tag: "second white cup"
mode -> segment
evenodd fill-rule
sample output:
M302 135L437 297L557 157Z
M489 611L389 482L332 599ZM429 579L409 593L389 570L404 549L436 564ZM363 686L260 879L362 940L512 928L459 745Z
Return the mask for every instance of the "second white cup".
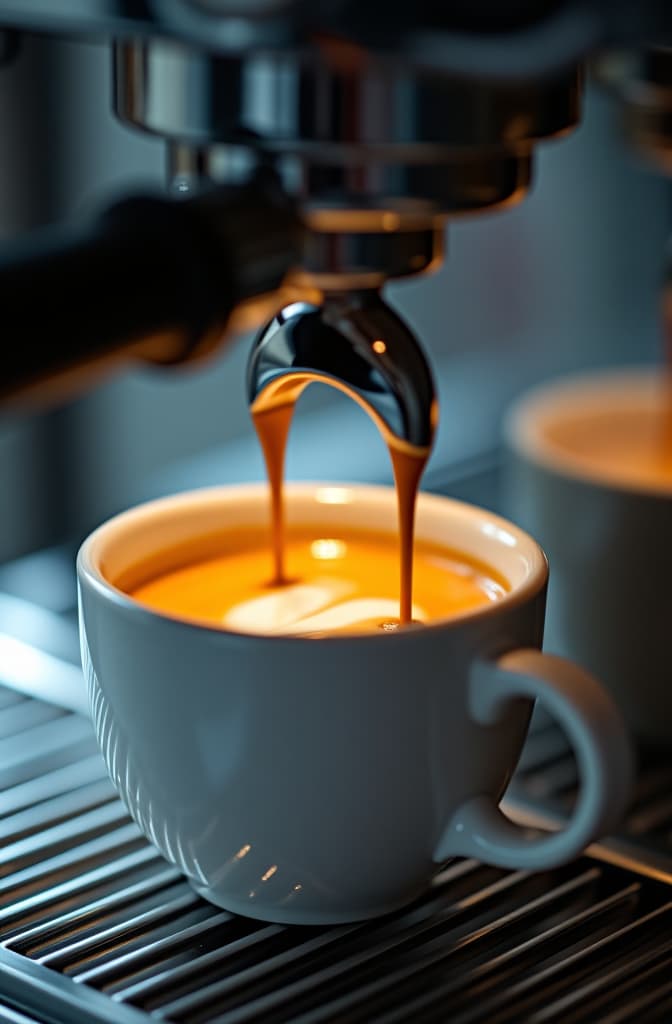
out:
M643 743L669 745L672 737L672 384L663 371L656 368L594 373L557 381L523 396L511 410L505 429L507 449L504 506L508 515L537 538L549 557L550 577L545 649L577 660L604 681L621 708L630 731Z

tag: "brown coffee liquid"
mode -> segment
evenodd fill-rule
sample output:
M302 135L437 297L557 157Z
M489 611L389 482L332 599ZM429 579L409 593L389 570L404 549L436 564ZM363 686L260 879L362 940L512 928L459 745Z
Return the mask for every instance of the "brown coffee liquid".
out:
M399 601L399 552L396 534L363 530L313 526L287 529L284 539L284 557L288 582L279 588L268 584L268 533L261 527L232 529L216 536L195 538L192 545L163 551L114 582L118 587L153 610L195 623L237 632L267 635L290 634L317 638L330 635L384 632L397 613ZM452 618L496 601L508 591L508 584L491 567L442 546L420 540L415 544L414 620L425 623Z
M399 540L400 578L400 601L399 620L401 624L410 622L412 617L415 509L420 480L430 453L415 454L409 449L405 450L392 444L387 443L392 462L397 495Z
M413 548L416 499L421 477L430 454L429 448L417 448L394 437L379 423L379 428L386 442L392 461L397 496L399 533L399 623L404 624L412 621L413 575ZM263 451L271 495L271 528L274 571L273 584L278 585L288 582L284 556L284 511L283 490L285 454L290 425L298 394L293 395L290 401L266 405L263 393L252 408L253 423Z
M285 455L290 426L294 410L294 404L284 404L277 407L253 413L253 422L263 453L269 485L271 502L271 540L273 560L273 585L280 586L287 582L284 553L284 509L283 490Z

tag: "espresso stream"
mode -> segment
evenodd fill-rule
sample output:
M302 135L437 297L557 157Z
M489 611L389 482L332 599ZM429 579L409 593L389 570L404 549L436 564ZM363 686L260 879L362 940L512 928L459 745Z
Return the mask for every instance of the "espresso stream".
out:
M273 584L279 587L290 582L286 573L285 552L284 496L283 492L285 455L289 430L295 406L295 400L264 408L262 393L261 401L252 408L252 418L264 455L271 496L273 572ZM428 448L416 448L393 437L379 424L391 457L397 494L398 514L400 581L399 624L412 622L413 570L413 548L416 499L421 477L430 454ZM392 623L380 623L388 627Z
M398 526L396 534L375 523L366 528L355 529L332 522L329 535L323 536L319 526L286 528L284 513L284 466L286 447L296 399L307 382L306 375L283 380L281 394L261 392L251 411L265 459L270 490L272 539L270 560L267 532L257 525L240 525L215 536L194 538L193 543L163 552L135 567L118 585L150 608L194 622L241 632L319 636L396 630L400 624L417 621L425 623L459 615L501 598L509 586L490 566L443 546L423 540L414 545L414 522L418 485L429 455L429 448L417 448L393 436L382 419L372 415L390 451L397 494Z
M164 550L132 569L117 585L149 608L184 620L242 633L320 637L392 631L397 627L399 566L397 533L332 524L326 530L318 525L287 528L283 551L291 578L281 587L269 585L268 531L258 524L231 527L215 535L194 537L190 545ZM414 620L426 623L462 615L500 599L508 590L507 581L486 564L444 546L419 539L414 549L414 598L412 612Z

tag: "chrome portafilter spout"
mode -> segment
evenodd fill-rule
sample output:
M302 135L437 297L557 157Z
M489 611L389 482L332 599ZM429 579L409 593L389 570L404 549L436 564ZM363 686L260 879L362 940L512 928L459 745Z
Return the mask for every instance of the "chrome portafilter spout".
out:
M257 336L248 362L248 399L253 415L294 403L308 384L317 381L336 387L359 402L379 426L389 445L418 450L430 450L437 416L434 382L426 357L415 335L399 316L386 304L378 289L351 294L328 294L320 307L298 301L281 310Z
M271 491L275 580L279 584L287 579L283 558L283 515L282 490L285 448L295 403L310 382L321 382L345 392L366 410L382 433L391 456L398 496L401 563L400 622L411 620L412 547L415 499L421 476L430 453L439 414L432 373L424 353L412 331L384 301L378 289L352 293L329 293L321 307L299 302L283 308L257 336L248 365L248 397L253 419L264 453Z

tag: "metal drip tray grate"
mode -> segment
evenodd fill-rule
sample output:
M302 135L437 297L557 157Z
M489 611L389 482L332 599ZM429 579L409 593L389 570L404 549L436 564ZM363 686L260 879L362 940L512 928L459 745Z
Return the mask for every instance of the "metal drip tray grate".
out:
M404 911L373 922L334 928L283 927L238 918L201 901L175 869L167 865L131 822L108 780L87 719L0 687L0 942L0 990L9 1010L0 1008L0 1021L139 1022L153 1018L195 1024L254 1021L341 1022L451 1021L460 1024L483 1022L646 1022L672 1019L672 858L668 841L672 830L672 770L661 764L646 765L625 835L595 849L594 854L562 869L538 874L491 869L473 861L455 861L438 875L426 896ZM512 805L531 815L558 816L572 795L574 768L560 735L541 719L531 737L520 772L512 788Z

